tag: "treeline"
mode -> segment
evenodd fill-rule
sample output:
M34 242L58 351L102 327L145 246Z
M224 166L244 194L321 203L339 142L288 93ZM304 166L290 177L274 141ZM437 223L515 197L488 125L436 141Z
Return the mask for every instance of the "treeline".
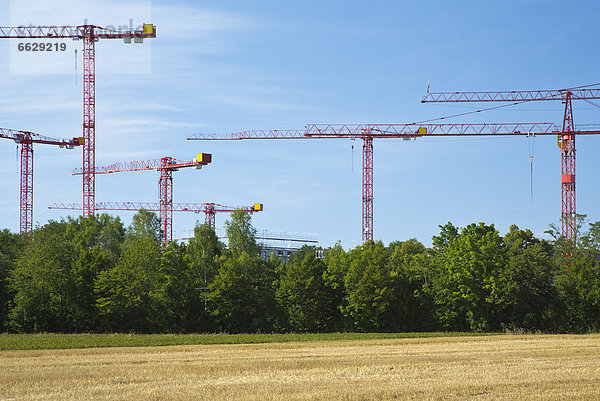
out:
M600 222L589 224L589 230L582 231L583 217L577 219L577 241L565 242L553 228L554 241L539 240L529 231L513 226L504 237L493 226L481 223L459 228L449 223L441 227L428 249L416 239L388 244L371 241L346 252L339 244L318 253L315 247L304 247L284 265L277 257L262 261L249 215L237 210L225 224L230 246L225 247L209 226L198 226L188 244L175 242L161 246L158 217L150 211L140 211L126 230L119 218L104 214L85 219L80 218L48 223L24 237L5 230L0 232L0 332L141 332L145 333L188 332L288 332L376 331L383 332L431 331L491 331L518 330L549 332L587 332L600 330L600 275L598 271L600 250Z

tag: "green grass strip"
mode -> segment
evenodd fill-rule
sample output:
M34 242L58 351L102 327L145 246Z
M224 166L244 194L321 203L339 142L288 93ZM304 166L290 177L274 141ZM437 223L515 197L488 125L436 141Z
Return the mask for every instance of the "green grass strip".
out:
M37 334L0 334L0 351L13 350L75 349L109 347L144 347L186 345L237 344L300 342L391 339L414 338L477 336L495 334L443 332L430 332L428 333L333 333L299 334L292 333L282 334L53 334L49 333Z

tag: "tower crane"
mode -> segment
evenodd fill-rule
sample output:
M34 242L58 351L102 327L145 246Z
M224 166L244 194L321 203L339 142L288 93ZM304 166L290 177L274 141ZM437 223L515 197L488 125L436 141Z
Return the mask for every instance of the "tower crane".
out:
M83 188L83 201L82 214L84 218L94 214L95 196L95 179L94 175L95 165L95 92L96 81L95 76L95 43L101 39L123 39L125 43L131 43L133 38L134 43L142 43L144 38L156 38L156 26L149 24L143 24L142 30L133 30L117 31L93 25L67 26L36 26L0 27L0 38L16 39L65 39L70 38L83 40L83 162L82 166Z
M20 163L20 233L23 234L31 231L33 223L33 143L56 145L62 148L71 149L82 144L84 138L60 139L56 139L39 135L29 131L23 131L0 128L0 138L11 139L21 146Z
M256 203L251 206L237 207L226 206L214 203L205 203L200 205L204 206L205 219L205 223L214 229L215 229L215 225L216 213L219 212L231 213L239 209L243 211L251 214L255 212L263 211L263 203Z
M239 206L241 207L226 206L215 203L172 203L173 212L184 212L205 213L205 223L215 230L215 218L217 212L221 212L230 213L238 209L251 214L257 212L263 211L263 204L257 202L251 206ZM157 203L135 202L100 202L96 204L96 210L136 211L143 209L153 211L160 211L160 205ZM47 208L52 209L79 210L81 205L74 203L53 203Z
M575 136L576 132L573 117L572 100L587 100L600 99L600 88L586 87L557 90L515 91L504 91L492 92L488 91L474 92L451 92L429 93L421 99L421 103L444 102L519 102L560 100L565 104L562 127L557 136L557 141L561 156L561 233L563 237L569 240L573 238L575 227L576 204L575 177Z
M256 139L290 139L313 138L319 139L336 138L361 138L363 142L362 201L362 238L363 242L373 239L373 138L401 138L405 139L434 136L502 136L539 135L557 135L564 131L560 127L552 123L481 123L479 124L310 124L303 130L251 130L234 133L202 133L189 136L187 140L233 140ZM600 134L600 131L576 131L572 130L571 134Z
M160 174L158 183L159 189L159 215L164 244L172 239L172 224L173 202L173 172L181 168L192 167L199 169L212 162L212 154L200 153L194 161L183 161L170 157L165 157L158 159L118 162L108 165L96 168L95 174L105 174L119 172L151 170L157 170ZM71 174L76 175L82 174L82 169L76 167Z

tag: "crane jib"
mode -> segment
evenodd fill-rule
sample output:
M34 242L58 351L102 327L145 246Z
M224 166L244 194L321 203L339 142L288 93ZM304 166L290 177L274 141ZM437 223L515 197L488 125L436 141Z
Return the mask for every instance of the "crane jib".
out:
M143 24L142 29L136 30L128 30L108 29L92 25L72 26L30 26L8 27L0 27L0 38L10 38L51 39L72 38L81 39L85 37L86 33L86 29L92 28L93 37L100 39L152 38L156 38L156 27L151 24Z

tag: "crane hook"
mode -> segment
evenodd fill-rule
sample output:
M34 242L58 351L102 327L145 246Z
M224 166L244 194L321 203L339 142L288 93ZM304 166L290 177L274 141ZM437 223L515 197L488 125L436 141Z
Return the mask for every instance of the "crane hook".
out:
M350 138L352 142L351 147L351 171L353 174L354 170L354 139L356 138Z

